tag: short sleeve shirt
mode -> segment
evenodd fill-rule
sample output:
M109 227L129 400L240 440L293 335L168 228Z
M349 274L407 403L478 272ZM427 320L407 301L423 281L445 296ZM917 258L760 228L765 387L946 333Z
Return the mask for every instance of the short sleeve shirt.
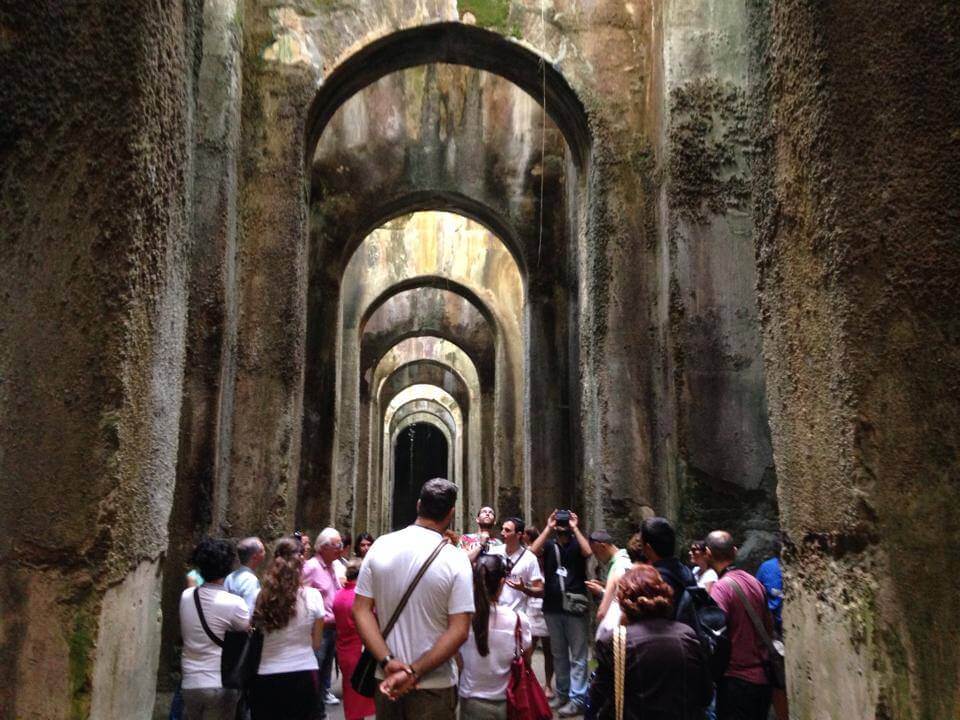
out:
M525 586L529 586L536 581L543 580L543 576L536 556L527 549L521 547L512 555L507 556L508 567L511 567L508 578L522 581ZM511 609L526 614L530 597L521 591L504 584L498 603Z
M325 607L321 593L313 587L302 587L299 592L294 615L285 627L275 631L265 633L258 675L266 675L318 669L318 663L312 647L312 630L317 620L324 619Z
M444 547L418 583L386 641L387 646L395 657L405 663L413 662L433 647L447 627L449 615L474 612L474 603L471 565L467 555L455 547L449 545ZM373 599L382 631L420 568L443 538L438 532L416 525L412 525L401 530L379 537L371 547L363 562L355 594ZM456 667L452 658L423 677L419 683L419 688L434 689L450 687L457 683Z
M222 687L220 670L221 648L211 640L201 624L193 594L198 592L204 617L212 633L222 639L227 630L243 630L249 625L250 611L244 599L226 591L222 585L206 583L200 588L189 588L183 591L180 599L179 612L183 645L182 662L183 678L182 685L183 689L218 688Z
M766 684L767 680L763 665L766 659L767 652L762 640L758 636L750 617L732 584L735 580L758 616L767 623L766 631L772 630L766 603L766 594L763 585L750 574L738 569L730 569L710 589L709 594L727 616L728 627L731 643L731 656L725 676L737 678L756 684Z

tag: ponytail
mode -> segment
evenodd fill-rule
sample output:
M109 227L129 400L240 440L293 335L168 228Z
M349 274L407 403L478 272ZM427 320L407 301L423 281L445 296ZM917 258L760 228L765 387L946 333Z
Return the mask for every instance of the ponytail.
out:
M472 626L477 650L482 657L486 657L489 653L489 621L491 606L496 599L500 587L506 576L506 566L505 559L500 555L481 554L474 565L473 578L475 610L472 621Z

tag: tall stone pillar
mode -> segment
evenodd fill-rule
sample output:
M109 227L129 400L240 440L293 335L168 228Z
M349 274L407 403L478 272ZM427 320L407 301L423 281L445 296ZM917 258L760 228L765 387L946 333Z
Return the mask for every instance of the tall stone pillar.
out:
M0 664L6 677L0 688L0 714L5 718L148 718L152 711L160 633L160 568L174 483L183 368L186 303L186 252L189 235L192 173L192 76L200 14L197 2L7 2L0 16L0 44L4 67L0 93L0 471L0 559L2 626Z
M754 21L769 24L769 36L757 45L759 70L771 69L758 86L757 99L767 102L774 140L760 174L757 254L771 422L783 523L788 539L785 615L792 716L826 718L949 718L960 714L960 649L955 631L960 599L951 577L960 543L960 301L960 82L960 5L942 0L920 0L906 11L895 1L832 3L786 0Z

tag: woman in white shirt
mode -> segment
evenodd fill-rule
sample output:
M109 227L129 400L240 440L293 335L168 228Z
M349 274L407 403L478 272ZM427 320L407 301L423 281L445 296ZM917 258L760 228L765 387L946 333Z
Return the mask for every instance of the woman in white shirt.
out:
M474 566L474 592L475 608L470 635L459 652L462 668L459 686L461 705L460 720L507 720L506 692L510 678L510 666L515 654L516 643L515 636L519 620L522 650L529 655L532 649L532 638L529 623L524 615L497 604L507 575L505 558L501 555L480 555Z
M222 650L212 639L202 625L200 611L211 633L222 639L227 630L245 630L249 624L250 612L243 599L227 592L223 585L224 579L232 570L236 555L233 545L225 540L205 538L195 548L191 560L205 581L201 587L188 587L181 595L179 610L183 648L181 663L183 675L182 690L186 720L233 720L239 696L238 690L222 688L220 667Z
M709 592L714 583L718 580L718 576L715 570L710 568L706 551L706 545L704 541L692 541L689 552L689 560L692 566L692 571L697 581L698 586Z
M324 606L320 592L314 588L301 586L302 556L300 542L286 537L279 540L274 549L274 557L265 574L254 612L253 625L265 634L258 673L250 689L250 703L253 720L310 720L316 710L319 696L319 673L315 652L322 642Z

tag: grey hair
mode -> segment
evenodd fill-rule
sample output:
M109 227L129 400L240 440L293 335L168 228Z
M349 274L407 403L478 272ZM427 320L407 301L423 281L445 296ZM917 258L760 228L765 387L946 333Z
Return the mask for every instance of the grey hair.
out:
M315 546L317 548L330 545L334 537L340 538L340 533L334 527L327 527L318 534Z
M262 541L258 537L253 536L242 539L238 542L236 548L238 558L241 564L245 565L256 555L264 549Z

